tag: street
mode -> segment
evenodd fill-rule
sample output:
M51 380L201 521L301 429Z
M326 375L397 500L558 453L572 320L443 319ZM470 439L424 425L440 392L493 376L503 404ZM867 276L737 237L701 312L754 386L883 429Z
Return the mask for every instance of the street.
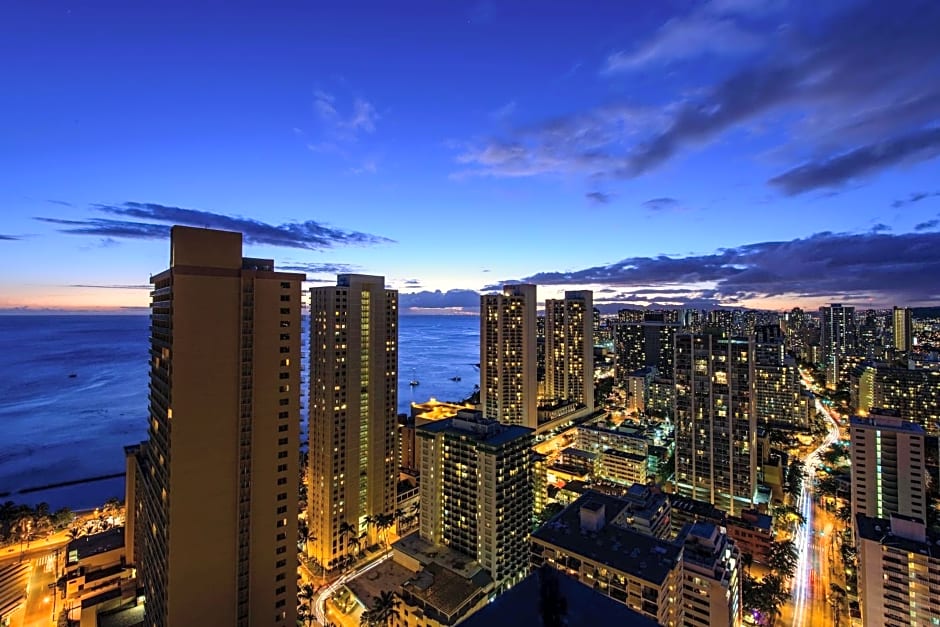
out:
M806 521L805 525L798 526L794 540L799 554L798 568L791 584L791 602L783 608L782 623L800 627L831 627L834 623L833 608L828 602L831 581L830 566L834 549L832 542L835 534L833 518L816 503L813 494L816 469L820 462L820 454L841 438L839 427L817 397L817 409L825 415L830 425L829 432L822 444L804 459L805 468L802 489L796 504Z
M343 575L335 581L321 590L314 600L314 610L316 618L320 625L328 625L326 602L340 587L348 581L377 566L393 555L389 552L379 556L378 558L361 566L357 569L349 572Z

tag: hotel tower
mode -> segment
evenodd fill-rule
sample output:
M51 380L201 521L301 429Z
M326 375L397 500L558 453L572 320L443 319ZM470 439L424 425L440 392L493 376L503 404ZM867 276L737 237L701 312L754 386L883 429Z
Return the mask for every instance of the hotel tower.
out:
M275 272L272 260L243 258L241 233L175 226L171 230L170 268L152 277L149 416L148 439L137 451L135 520L139 571L146 599L145 624L152 626L227 625L246 627L296 624L297 518L301 292L302 274Z
M347 532L340 532L346 522L357 530L357 536L369 530L371 517L394 512L398 473L396 437L398 362L398 292L384 288L384 277L350 274L338 275L337 286L318 287L311 290L309 442L309 526L315 538L311 556L328 569L335 568L354 538Z

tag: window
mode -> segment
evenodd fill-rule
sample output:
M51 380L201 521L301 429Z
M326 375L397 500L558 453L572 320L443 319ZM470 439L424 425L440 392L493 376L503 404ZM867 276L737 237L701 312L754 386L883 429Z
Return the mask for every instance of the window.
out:
M278 438L278 445L280 446L287 445L288 443L288 437Z
M280 287L283 289L290 289L291 285L291 283L289 282L283 282L283 280L280 284Z
M284 485L287 483L287 479L284 477L282 477L277 479L277 485Z
M276 563L276 568L282 568L286 566L286 559L281 559L283 560L278 560Z
M278 573L276 576L275 581L282 581L286 578L286 574L284 573Z
M286 548L285 546L281 546L276 549L276 554L282 554L286 552Z
M283 315L289 315L290 313L290 308L280 308L280 314Z
M286 294L280 296L280 301L283 302L290 302L290 295L286 295Z
M279 425L278 428L278 432L284 432L288 431L289 426L287 425Z
M286 458L288 455L289 454L285 451L282 451L278 452L278 458L281 459Z
M284 607L286 604L286 600L282 599L281 599L276 602L276 606L277 608Z
M277 509L277 514L283 514L287 512L287 506L278 506Z
M278 535L277 533L276 540L278 541L282 541L286 540L286 534L284 533L279 533Z
M285 493L281 493L277 495L277 500L281 501L287 499L287 494Z
M282 411L278 413L278 418L280 419L284 419L289 417L289 412L285 411Z
M279 401L279 405L281 406L285 406L289 404L289 399L280 399Z
M286 472L288 468L287 464L279 464L277 467L277 472Z

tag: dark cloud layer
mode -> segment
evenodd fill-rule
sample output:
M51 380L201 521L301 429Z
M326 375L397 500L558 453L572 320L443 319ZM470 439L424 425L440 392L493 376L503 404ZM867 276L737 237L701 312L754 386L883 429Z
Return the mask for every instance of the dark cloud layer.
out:
M895 209L919 202L926 199L940 196L940 191L936 192L916 192L909 194L907 198L894 201L891 205Z
M132 239L163 239L169 236L169 225L176 224L242 232L246 243L279 247L318 250L350 245L372 245L392 242L392 240L379 236L360 232L337 229L312 220L273 225L249 218L235 217L204 211L150 203L126 202L120 205L96 204L93 209L122 218L91 218L76 220L40 217L35 219L60 226L59 231L63 233Z
M815 155L811 161L795 164L769 181L790 196L815 189L837 187L899 164L931 159L940 154L940 95L935 84L940 69L940 1L912 0L896 4L875 0L853 3L842 13L832 13L833 4L812 12L792 12L788 28L767 29L760 35L766 43L722 80L657 108L641 108L627 104L611 105L549 121L537 127L520 128L506 136L468 147L456 160L466 168L457 174L507 177L578 174L591 178L624 179L638 176L683 153L711 142L729 130L766 121L776 125L782 117L793 120L784 127L779 146L781 155ZM687 46L685 40L671 38L656 45ZM656 49L661 59L675 56L668 50ZM702 20L701 15L684 18Z
M585 196L587 200L596 205L608 204L614 197L610 194L605 193L598 191L594 191L586 194Z
M399 293L399 304L402 309L416 308L420 309L429 308L457 308L473 310L478 310L480 303L480 294L474 290L454 289L443 292L439 290L433 291L424 291L413 293Z
M677 199L669 197L662 197L658 198L653 198L642 203L642 206L647 209L654 211L662 211L673 210L679 208L679 202Z
M20 237L11 235L1 234L0 235L0 241L17 241L21 239Z
M788 241L755 243L719 250L711 254L677 257L666 256L626 258L616 263L568 272L545 272L526 277L521 281L547 285L594 285L620 286L629 289L628 295L638 297L671 293L685 297L693 296L715 298L726 302L773 296L818 297L850 300L878 298L885 302L940 302L940 232L893 234L874 232L855 234L823 232L804 238Z
M284 264L277 264L276 269L281 271L300 272L315 274L334 274L355 273L359 267L348 264L337 263L295 262L291 262Z

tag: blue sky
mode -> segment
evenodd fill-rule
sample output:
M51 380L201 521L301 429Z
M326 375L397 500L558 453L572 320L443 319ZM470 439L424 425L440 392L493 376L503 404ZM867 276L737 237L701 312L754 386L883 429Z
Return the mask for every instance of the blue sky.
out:
M245 231L247 255L274 257L280 266L307 272L312 284L330 282L337 270L384 274L408 306L474 306L477 292L515 279L537 282L543 297L582 287L595 289L595 300L621 304L676 303L812 307L831 300L877 305L940 303L940 22L940 4L929 0L895 2L754 0L571 2L72 2L13 0L0 7L0 208L0 309L145 306L147 277L168 265L167 228L175 222Z

